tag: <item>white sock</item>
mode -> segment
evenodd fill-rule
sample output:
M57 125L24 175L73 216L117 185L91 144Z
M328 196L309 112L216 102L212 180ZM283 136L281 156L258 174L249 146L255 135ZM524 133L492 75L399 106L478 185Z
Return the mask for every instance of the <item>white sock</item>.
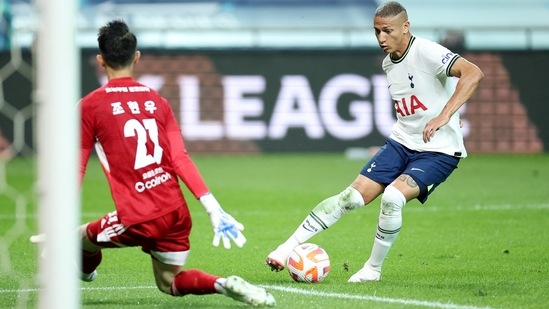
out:
M328 228L334 224L341 216L340 210L334 208L332 212L326 213L327 212L317 211L322 207L329 205L333 205L337 206L337 202L340 196L336 195L328 198L324 200L315 207L303 221L298 228L294 234L295 238L301 243L306 241L315 235Z
M384 191L381 202L382 204L378 222L378 225L370 257L366 263L367 265L376 270L380 271L383 263L392 245L397 237L402 225L402 208L406 202L405 198L399 190L392 186L388 186Z
M227 294L226 290L224 286L225 286L226 278L221 277L216 280L214 286L216 290L218 293L226 295Z
M308 215L294 232L292 236L281 246L294 248L298 245L304 243L314 236L333 225L340 219L342 215L356 208L364 206L364 202L362 196L359 191L351 187L347 187L344 191L337 195L327 198L318 204Z
M328 227L324 221L312 212L303 220L303 221L294 232L284 243L279 246L279 248L284 248L285 250L292 249L305 242Z

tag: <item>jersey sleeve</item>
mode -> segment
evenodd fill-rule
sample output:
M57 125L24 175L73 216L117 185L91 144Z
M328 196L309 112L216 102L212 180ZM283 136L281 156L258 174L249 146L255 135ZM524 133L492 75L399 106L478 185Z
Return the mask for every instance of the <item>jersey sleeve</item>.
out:
M80 109L81 117L81 123L80 132L81 136L80 147L81 148L80 155L80 169L79 167L80 175L80 183L81 185L86 171L87 166L93 147L95 140L95 138L91 124L91 113L85 111L81 100L77 104Z
M80 184L82 184L85 173L86 172L87 164L89 160L92 150L93 149L81 149L80 156Z
M173 114L174 113L169 113L170 117L168 117L166 125L167 132L167 136L170 146L170 156L172 159L173 166L176 173L190 191L197 199L209 192L209 190L198 169L192 160L185 147L181 134L181 132Z
M433 42L425 42L423 48L421 48L422 53L421 54L422 61L427 68L428 72L434 72L436 76L450 76L450 70L452 66L455 62L461 55L454 53L447 48L437 43Z

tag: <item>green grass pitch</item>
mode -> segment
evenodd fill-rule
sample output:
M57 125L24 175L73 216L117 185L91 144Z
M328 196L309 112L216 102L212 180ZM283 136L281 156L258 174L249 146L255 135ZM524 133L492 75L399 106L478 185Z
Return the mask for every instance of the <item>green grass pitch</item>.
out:
M207 182L224 209L244 224L248 241L244 248L223 249L211 246L213 236L209 219L198 202L184 188L193 216L192 249L186 268L198 268L222 276L237 274L254 283L268 288L276 298L278 308L545 308L549 305L549 155L470 155L446 182L438 188L425 205L413 200L405 206L403 228L384 265L383 282L352 284L345 282L365 262L372 244L379 208L379 200L342 218L336 225L310 240L326 249L331 258L332 270L324 282L317 284L294 283L287 272L273 273L263 264L266 255L290 235L308 212L324 198L338 193L354 180L364 162L346 159L340 154L287 154L252 156L193 156ZM19 158L8 162L0 162L0 308L35 308L38 304L37 249L28 242L29 235L37 232L34 161ZM136 248L105 250L96 282L82 284L82 303L84 308L241 308L246 306L220 295L173 297L163 294L155 288L149 257ZM114 209L107 185L97 160L91 160L82 190L82 222L95 219Z

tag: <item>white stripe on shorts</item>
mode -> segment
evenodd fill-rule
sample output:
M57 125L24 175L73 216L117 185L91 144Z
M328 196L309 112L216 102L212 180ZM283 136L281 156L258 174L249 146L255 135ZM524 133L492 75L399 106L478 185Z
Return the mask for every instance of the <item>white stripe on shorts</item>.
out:
M151 255L155 257L156 259L165 264L172 265L183 266L186 262L187 259L189 255L189 250L186 251L168 252L151 251Z

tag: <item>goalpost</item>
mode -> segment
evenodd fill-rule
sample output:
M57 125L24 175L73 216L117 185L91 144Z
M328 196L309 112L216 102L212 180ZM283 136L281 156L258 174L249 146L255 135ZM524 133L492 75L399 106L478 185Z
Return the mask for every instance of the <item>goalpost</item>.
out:
M36 68L36 81L35 98L38 103L37 114L37 137L39 230L46 235L46 240L41 245L40 252L45 251L39 262L40 283L39 308L77 308L81 307L79 274L80 256L80 242L76 231L80 221L80 207L78 165L79 155L79 113L76 104L80 96L80 54L75 40L77 7L78 0L34 0L38 20L34 53Z

